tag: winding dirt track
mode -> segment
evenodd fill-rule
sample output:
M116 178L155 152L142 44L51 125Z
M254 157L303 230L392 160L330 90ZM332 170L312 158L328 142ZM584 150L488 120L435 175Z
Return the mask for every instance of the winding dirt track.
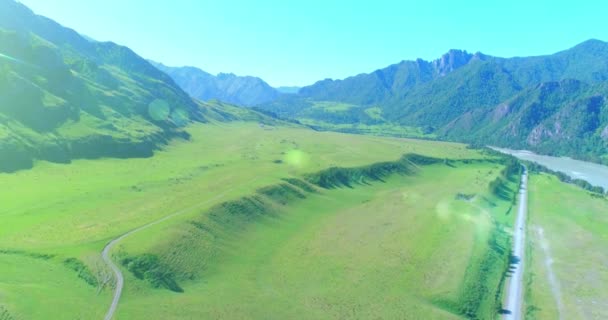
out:
M522 319L523 291L523 281L524 261L526 222L527 207L528 177L527 169L525 167L522 176L519 199L519 208L513 237L514 243L512 255L515 258L514 269L509 280L508 289L508 294L505 301L505 308L508 312L504 315L504 319L513 320L517 320Z
M129 231L110 241L104 248L101 254L102 259L105 263L113 272L116 280L115 289L112 302L103 320L111 320L116 312L120 300L124 285L124 277L119 267L112 259L110 253L117 244L127 237L150 227L158 224L177 216L190 211L196 208L217 200L236 188L232 187L222 192L209 199L178 211L157 220L141 226ZM257 177L247 182L238 186L247 185L255 181Z

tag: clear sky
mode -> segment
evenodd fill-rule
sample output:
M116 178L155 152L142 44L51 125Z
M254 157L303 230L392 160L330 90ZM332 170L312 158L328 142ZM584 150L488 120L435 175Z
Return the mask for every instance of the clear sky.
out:
M129 47L144 57L172 66L192 65L212 73L225 72L259 76L272 85L306 85L325 78L341 78L375 70L403 60L419 58L433 60L452 48L506 57L547 54L566 49L590 38L608 41L608 1L532 0L491 1L486 0L452 1L314 0L20 0L38 14L42 14L95 39L103 41L110 40Z

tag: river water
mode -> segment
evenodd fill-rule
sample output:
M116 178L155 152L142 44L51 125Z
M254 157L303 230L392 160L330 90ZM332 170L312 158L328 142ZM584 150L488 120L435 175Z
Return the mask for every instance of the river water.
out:
M544 166L552 170L561 172L571 177L571 178L584 180L595 186L600 186L607 190L608 190L608 166L573 159L566 157L555 157L535 154L535 153L525 150L515 150L492 147L491 148L497 151L515 156L519 159L534 162Z

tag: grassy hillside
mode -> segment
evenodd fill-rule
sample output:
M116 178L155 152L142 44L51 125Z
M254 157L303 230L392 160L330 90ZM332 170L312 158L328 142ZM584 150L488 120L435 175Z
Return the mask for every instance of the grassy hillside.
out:
M101 316L110 300L108 282L98 297L98 287L89 284L63 262L67 259L75 258L83 262L101 284L106 274L99 261L99 252L107 241L135 227L180 210L186 210L185 220L220 202L245 196L264 186L275 184L283 178L319 171L330 166L358 166L376 162L397 159L403 154L412 152L437 157L464 158L481 157L477 153L457 144L423 142L414 140L388 139L345 135L334 133L317 133L309 130L285 127L261 126L256 122L244 123L219 123L194 125L186 129L191 137L190 141L174 141L151 158L86 160L76 160L70 165L39 161L33 169L9 174L0 174L0 185L12 192L0 195L2 223L0 227L0 249L5 262L16 266L14 277L6 278L0 287L5 307L16 317L32 319L49 308L65 314L56 318L92 318ZM48 281L37 279L36 286L42 290L53 290L60 300L30 300L28 287L32 284L24 275L49 273ZM155 239L167 237L185 221L177 219L158 226L160 230ZM147 251L154 242L146 241L139 244L140 250ZM53 281L64 279L59 288ZM101 299L104 303L90 303ZM204 112L215 112L212 107Z
M159 230L151 230L131 238L121 249L136 257L150 251L159 257L162 267L172 271L183 293L153 289L153 282L147 284L130 277L137 284L129 289L121 318L161 317L260 318L292 318L309 319L385 317L398 318L460 319L465 316L483 319L493 318L499 308L496 297L508 255L508 238L502 229L511 217L505 216L511 202L487 196L487 186L498 172L495 164L467 164L454 162L452 167L440 164L410 174L387 176L384 180L329 190L319 189L309 192L292 185L284 184L291 192L278 197L269 196L263 189L254 195L192 216L189 224L182 225L166 238L152 240ZM467 200L457 197L459 193L477 195L476 199ZM156 242L151 249L141 250L141 243ZM215 213L229 215L228 220L213 219ZM249 210L232 212L231 205ZM443 181L445 188L436 188L436 181ZM496 241L494 249L487 244Z
M166 75L159 71L129 49L110 42L95 42L86 39L74 31L64 27L47 18L36 15L19 3L9 0L1 0L0 8L0 171L10 171L31 167L35 159L59 162L67 162L76 158L94 158L103 156L124 157L150 156L154 150L174 137L188 137L181 127L192 121L207 121L200 115L199 106Z
M543 174L530 176L530 210L528 236L529 242L528 252L529 266L526 270L526 319L600 319L608 317L608 290L604 284L608 279L608 271L606 267L608 255L605 249L608 244L608 202L605 198L596 196L575 186L562 183L554 176Z
M78 160L69 165L40 161L30 170L0 175L0 186L11 192L1 194L0 256L10 275L0 285L3 308L15 318L37 319L43 314L59 318L92 318L101 316L109 304L111 287L107 271L100 262L99 253L107 241L129 230L175 212L182 214L129 238L114 252L116 260L124 263L127 287L118 316L124 318L150 314L202 315L195 310L224 313L228 311L214 289L226 288L226 301L248 301L258 289L247 274L251 268L241 269L232 282L220 280L233 274L222 269L238 271L245 259L272 264L274 260L264 259L279 240L303 237L303 241L320 241L306 232L329 230L350 210L361 219L394 222L396 230L409 231L407 221L416 221L434 235L435 218L422 219L431 208L407 209L411 205L439 206L442 215L452 212L468 212L473 220L508 223L509 216L500 218L508 209L508 201L483 195L488 190L487 183L501 170L498 164L445 162L457 168L441 163L412 175L378 175L385 183L368 178L370 185L353 182L353 188L342 187L331 190L298 181L316 181L308 175L334 166L354 167L398 159L402 154L415 153L441 159L484 159L483 155L458 144L313 132L305 129L237 122L198 124L186 128L191 141L174 141L150 158ZM444 247L445 253L463 249L457 271L465 277L444 278L428 292L418 292L411 286L407 293L429 306L421 308L437 315L470 312L487 314L493 307L492 299L484 300L470 311L462 310L463 296L459 288L475 285L480 261L501 261L494 258L482 258L489 248L485 240L495 228L487 227L475 237L468 231L472 224L454 218L445 231L447 236L465 240L456 247ZM312 281L307 292L319 292L318 299L295 292L293 302L286 301L275 306L278 313L291 315L294 310L313 302L312 312L322 312L324 305L334 303L332 314L348 314L345 306L352 305L362 291L353 291L340 302L334 293L349 282L337 281L335 286L323 287L324 279ZM342 257L332 266L319 265L319 256L312 252L301 261L319 270L319 277L330 267L338 270L353 257ZM285 282L277 287L286 290L290 285L303 286L300 269L287 263ZM232 201L256 210L240 211L236 216L219 209ZM413 261L422 261L431 248L443 248L440 241L412 253ZM500 263L485 282L490 291L500 279ZM375 244L361 260L377 263L385 251L374 252ZM29 292L33 282L41 293L58 299L34 299ZM479 195L471 202L456 200L459 193ZM281 259L294 264L293 251L287 248ZM241 296L233 289L243 277L247 279ZM253 303L237 308L234 312L256 311ZM407 280L420 281L426 277L414 270ZM366 215L371 205L383 214L374 218ZM245 223L240 220L244 212L251 212L253 220ZM380 236L369 240L378 245L390 244ZM406 203L395 202L393 209L382 205L402 197ZM400 210L412 211L401 221L395 214ZM166 303L174 299L184 306L177 310ZM212 237L205 231L208 226L218 227ZM425 187L432 191L427 201L417 201L426 197ZM364 269L354 270L354 275L370 274ZM262 304L270 294L251 301ZM214 211L216 224L206 225ZM209 304L197 310L203 296ZM392 309L386 315L398 314L404 310ZM438 181L447 188L430 188ZM331 240L350 244L348 238ZM227 229L223 219L234 222ZM401 267L410 269L407 258ZM420 237L421 247L429 239ZM271 186L288 185L286 190ZM270 270L280 270L281 262ZM371 174L382 168L374 166ZM298 178L288 182L283 178Z

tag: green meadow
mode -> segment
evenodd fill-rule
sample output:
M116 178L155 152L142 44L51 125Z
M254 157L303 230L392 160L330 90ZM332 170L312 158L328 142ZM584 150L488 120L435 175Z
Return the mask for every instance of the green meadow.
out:
M526 294L524 300L527 304L526 319L608 319L608 250L608 199L595 195L572 185L562 183L554 176L542 174L531 176L529 188L530 194L528 234L528 265L526 275Z
M0 316L9 319L100 319L110 305L113 281L99 257L104 244L128 231L175 213L170 219L128 237L115 248L113 256L125 274L125 289L115 319L213 318L394 318L426 316L433 318L493 317L499 307L501 283L509 247L508 231L512 217L510 210L516 182L505 180L503 194L493 194L489 187L505 167L496 159L460 144L313 131L297 127L262 126L251 122L196 124L189 127L190 141L175 140L149 158L78 160L66 165L39 161L33 169L0 175L0 187L8 192L0 193L0 260L5 267L0 282ZM416 154L437 159L427 163L401 158L405 154Z
M405 137L432 139L437 137L433 134L426 134L421 128L417 127L404 126L396 124L387 123L369 124L357 123L353 124L345 123L336 124L308 118L300 118L297 120L306 125L313 127L318 130L323 130L348 133L369 135L378 136Z
M168 264L185 273L192 274L194 280L184 282L183 292L177 293L167 290L149 290L149 285L131 277L128 281L135 284L128 288L119 318L127 319L177 316L183 318L239 319L246 318L281 319L401 318L460 319L468 312L470 317L491 318L496 314L499 289L506 261L503 249L508 245L508 238L502 229L510 220L508 213L511 202L487 195L487 186L498 174L500 166L491 163L467 164L459 163L454 167L438 164L426 167L412 175L393 175L381 182L317 191L283 205L275 201L267 201L268 211L244 227L207 230L217 237L216 242L220 247L215 254L204 244L191 237L192 227L181 226L169 237L187 253L176 254L162 244L168 239L156 239L155 252L161 256L170 256ZM159 230L153 227L127 240L121 249L131 253L137 253L140 242L153 241ZM202 262L193 270L182 254ZM487 243L496 238L499 247L490 248ZM459 194L472 195L469 200L457 198Z

